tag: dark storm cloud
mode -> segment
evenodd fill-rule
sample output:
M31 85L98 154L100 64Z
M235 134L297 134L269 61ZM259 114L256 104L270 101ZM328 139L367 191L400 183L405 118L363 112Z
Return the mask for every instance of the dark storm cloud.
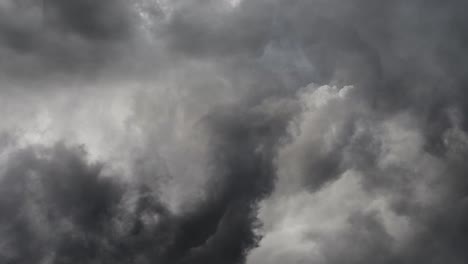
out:
M128 70L121 79L158 78L168 72L174 75L174 93L189 94L187 102L170 102L168 120L161 121L163 129L150 131L160 119L170 98L145 95L152 104L135 106L134 124L149 143L140 154L142 162L132 164L134 177L151 177L161 163L151 160L155 148L173 134L178 134L175 117L179 113L183 122L193 117L177 108L178 103L202 113L201 123L208 138L209 165L206 188L197 200L183 204L181 212L173 212L158 194L162 191L150 185L125 182L116 175L106 175L106 165L88 161L83 149L59 144L52 147L25 146L6 159L0 179L0 261L7 263L214 263L245 263L250 251L258 246L257 263L281 263L282 259L268 259L277 254L293 255L286 263L438 263L461 264L467 262L468 228L468 184L465 161L468 157L467 115L468 19L464 12L468 7L464 1L280 0L245 0L235 4L214 0L174 1L72 0L20 1L6 0L0 3L0 71L5 87L11 82L54 80L60 76L102 75L111 83L117 78L113 67L121 63L137 66L143 73ZM285 211L270 218L258 218L261 200ZM8 133L0 133L0 143L5 149L17 147ZM313 229L329 219L315 218L321 213L330 218L340 218L319 230ZM260 234L261 220L270 224L263 241ZM293 209L296 195L305 200L298 211ZM229 98L218 105L216 89ZM326 209L320 209L320 202L309 197L321 197ZM347 176L359 183L346 185ZM350 84L355 88L335 88ZM345 206L334 200L343 198ZM163 80L153 86L165 86Z
M51 261L55 263L132 263L218 263L242 263L249 250L257 244L259 238L255 230L260 224L257 219L257 202L270 193L273 186L274 175L272 162L277 139L286 126L284 116L271 116L261 108L251 110L222 111L214 114L205 121L212 128L213 144L210 178L206 196L178 215L173 214L159 200L155 190L147 186L134 186L104 172L105 164L87 162L85 150L81 147L68 147L63 144L58 144L51 148L31 147L11 153L1 179L0 209L3 215L0 219L2 226L1 233L3 241L0 248L0 257L4 263L28 263L32 261Z
M235 8L231 7L227 1L195 0L197 1L187 1L182 4L175 10L163 31L163 37L168 37L168 45L176 52L191 56L229 56L238 55L257 56L261 55L265 46L269 41L273 32L271 26L273 22L275 9L275 4L268 1L245 1Z
M330 126L330 130L321 131L318 127L314 133L323 132L323 138L308 143L306 137L315 138L312 132L302 131L304 140L297 143L303 156L297 156L303 183L312 191L323 188L340 178L346 169L353 169L366 173L363 183L369 193L380 195L390 194L394 212L415 222L415 235L402 251L392 248L393 243L379 221L366 222L365 218L353 219L349 224L355 238L367 234L377 243L363 241L358 250L349 252L344 249L354 242L354 238L346 239L347 234L339 233L346 242L324 242L333 253L324 255L323 263L355 262L394 263L426 262L433 263L463 263L467 256L461 248L467 245L465 224L467 191L464 176L459 176L461 171L465 172L461 160L466 159L466 152L453 150L465 147L464 136L457 135L454 143L449 140L451 133L466 134L466 81L465 74L467 63L465 55L467 50L466 17L459 12L467 5L461 1L394 1L390 2L370 1L280 1L281 9L276 23L289 31L278 37L297 44L282 48L300 49L318 69L310 71L308 82L321 84L336 83L351 83L359 87L356 91L358 99L341 109L332 107L319 113L313 121L315 126ZM416 140L422 140L421 153L416 154L437 160L446 168L427 184L423 175L431 172L412 171L409 165L394 165L382 169L382 156L387 150L386 144L397 146L399 142L386 143L379 131L371 130L363 133L359 129L370 124L384 122L403 113L410 116L412 125L405 124L406 129L418 131L418 136L406 143L408 150L418 148ZM429 184L429 191L440 199L438 204L425 205L415 197L418 187L410 186L415 180L420 185ZM368 109L349 115L343 114L357 108L351 104L365 105ZM457 124L453 124L451 110L458 113ZM326 137L334 133L332 144L328 142ZM335 115L336 110L346 117ZM425 244L426 239L435 243ZM328 119L330 123L318 120Z
M29 0L15 1L5 0L0 5L0 51L2 58L1 66L3 77L11 80L34 79L46 79L61 73L81 74L88 73L98 70L112 61L118 59L122 52L122 47L129 41L134 30L134 15L131 2L118 0L100 1L81 1Z
M273 187L274 178L273 163L275 150L279 138L285 131L285 119L290 113L286 110L282 115L272 116L262 108L244 110L236 108L223 110L208 117L209 122L214 126L215 131L213 143L215 147L213 151L214 159L214 172L216 176L213 180L213 190L221 190L212 194L217 202L208 209L220 217L216 225L210 227L217 226L217 231L207 240L205 245L198 250L194 250L194 260L188 259L186 263L193 263L197 260L203 263L217 263L221 261L228 263L242 263L245 255L257 242L256 228L259 224L256 218L257 203L268 195ZM200 228L198 225L191 228ZM185 242L187 237L182 238Z
M428 142L428 148L434 148L439 135L435 135L448 120L444 120L444 108L453 106L465 109L465 83L467 36L465 28L468 23L464 15L459 12L467 6L463 1L399 1L385 2L360 0L343 3L342 1L296 1L284 3L284 8L292 14L279 18L291 31L309 59L318 65L319 74L311 81L317 83L328 83L332 81L350 82L364 87L363 92L369 103L385 114L407 110L414 111L428 127L427 131L434 142Z
M44 7L45 20L51 20L51 22L59 27L62 27L65 31L69 31L82 36L85 38L93 40L99 39L108 40L113 40L125 37L129 30L129 22L128 11L125 2L117 0L91 1L81 1L67 0L63 1L47 0L43 3Z
M12 156L12 160L2 176L1 208L2 212L2 234L3 240L1 252L2 263L26 263L42 261L50 257L54 262L67 263L95 261L98 257L102 262L111 261L119 246L125 252L126 244L116 244L116 239L128 236L129 241L145 240L144 237L131 236L132 230L137 227L145 210L149 210L150 216L159 212L153 208L148 209L152 204L136 209L135 216L121 208L123 196L124 186L113 179L101 176L102 164L88 164L84 159L83 148L68 148L63 145L58 145L51 149L37 149L33 147L19 151ZM138 199L137 203L143 203Z

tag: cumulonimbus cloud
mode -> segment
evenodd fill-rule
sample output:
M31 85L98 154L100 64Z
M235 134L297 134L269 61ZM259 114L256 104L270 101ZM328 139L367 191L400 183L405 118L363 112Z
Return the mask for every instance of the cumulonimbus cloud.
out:
M90 1L86 0L3 0L0 5L0 179L0 263L208 263L440 263L459 264L467 262L467 186L465 160L467 156L467 82L468 21L463 11L468 7L463 1L279 0L175 0Z

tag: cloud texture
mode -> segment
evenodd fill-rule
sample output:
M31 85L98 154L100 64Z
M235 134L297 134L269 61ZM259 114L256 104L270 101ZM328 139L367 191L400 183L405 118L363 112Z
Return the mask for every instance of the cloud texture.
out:
M462 1L288 0L100 0L0 0L0 176L0 262L9 264L108 263L227 263L291 263L462 264L468 262L468 183L467 174L468 140L467 70L468 66L468 19L464 13L468 5Z

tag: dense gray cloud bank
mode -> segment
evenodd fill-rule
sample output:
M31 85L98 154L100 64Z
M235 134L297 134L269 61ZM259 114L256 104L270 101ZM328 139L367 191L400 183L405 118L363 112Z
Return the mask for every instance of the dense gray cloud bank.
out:
M464 1L287 0L14 0L0 0L0 213L0 263L16 264L103 263L236 263L261 264L290 263L463 264L468 262L468 167L466 163L468 156L468 19L464 12L468 7Z

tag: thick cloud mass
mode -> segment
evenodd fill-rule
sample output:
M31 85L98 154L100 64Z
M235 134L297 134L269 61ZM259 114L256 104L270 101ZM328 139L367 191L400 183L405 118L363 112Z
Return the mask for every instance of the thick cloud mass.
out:
M55 76L64 71L84 72L95 71L111 60L112 56L118 56L119 48L131 33L131 13L128 5L123 1L79 1L31 0L14 1L6 0L0 4L0 49L3 59L1 65L3 78L13 79L36 78L48 78L50 74Z
M0 262L9 264L114 263L193 263L271 264L288 263L463 264L468 262L468 168L466 162L468 155L468 19L464 12L468 4L460 0L435 1L327 0L0 0L0 193Z

